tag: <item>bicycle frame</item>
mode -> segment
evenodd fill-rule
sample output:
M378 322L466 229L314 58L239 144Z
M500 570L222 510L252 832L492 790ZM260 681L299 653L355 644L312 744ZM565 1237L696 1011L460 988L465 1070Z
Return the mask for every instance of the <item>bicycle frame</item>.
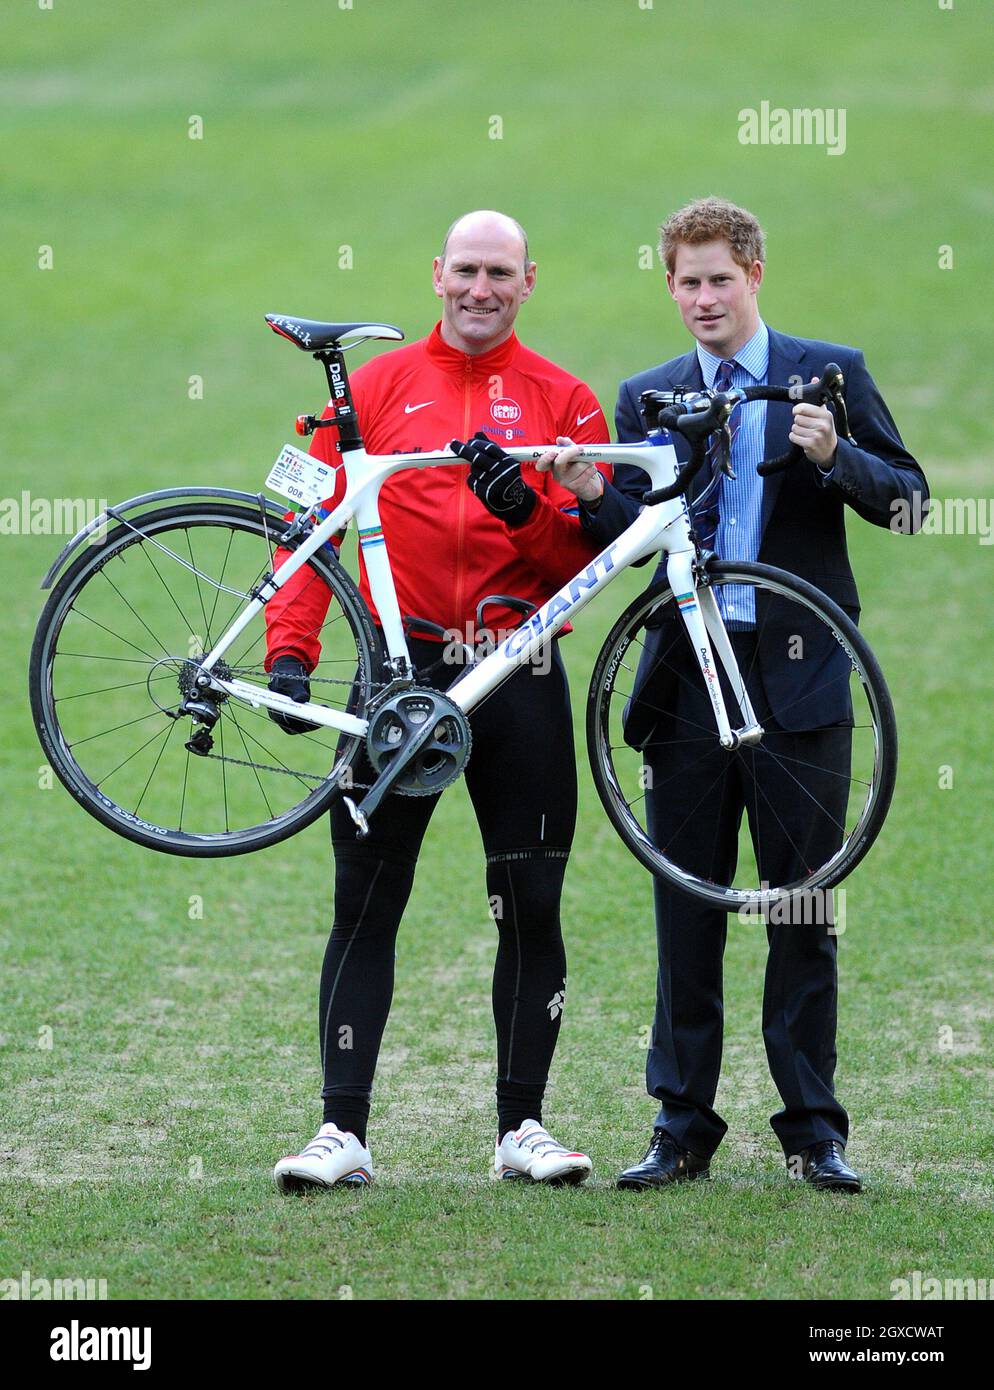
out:
M490 653L473 664L446 692L467 715L520 666L528 662L563 626L632 563L660 550L667 555L667 573L714 708L719 740L725 748L756 741L763 735L751 706L714 596L709 588L696 589L693 565L696 553L685 496L644 508L632 524ZM395 673L410 677L413 672L378 509L378 491L387 478L405 469L450 466L463 462L447 450L431 454L370 455L360 448L348 450L340 466L346 468L347 488L342 501L259 588L201 663L217 688L248 703L300 718L301 706L282 695L238 679L223 680L211 671L243 630L313 554L351 519L357 524L371 592ZM581 459L639 466L657 489L671 484L679 467L668 434L659 430L645 444L584 446ZM306 711L308 721L365 737L369 721L310 701ZM715 665L715 648L739 704L744 727L732 730ZM546 449L518 446L505 451L520 462L535 462Z

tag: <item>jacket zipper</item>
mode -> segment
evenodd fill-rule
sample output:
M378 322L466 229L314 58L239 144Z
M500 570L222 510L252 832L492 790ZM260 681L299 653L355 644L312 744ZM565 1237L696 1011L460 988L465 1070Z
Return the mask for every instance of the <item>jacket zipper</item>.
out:
M464 486L461 475L455 475L457 479L458 497L457 514L456 578L454 603L455 611L454 625L462 634L464 575L464 541L466 494L468 489ZM464 372L464 410L463 439L468 440L471 415L473 363L467 359Z

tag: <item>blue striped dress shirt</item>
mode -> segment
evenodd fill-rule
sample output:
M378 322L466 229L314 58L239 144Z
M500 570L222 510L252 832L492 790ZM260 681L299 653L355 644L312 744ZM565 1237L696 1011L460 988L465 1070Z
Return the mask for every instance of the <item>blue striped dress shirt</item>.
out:
M763 460L767 403L756 401L737 407L738 425L732 448L731 463L737 478L722 477L715 549L720 559L756 561L760 548L763 480L755 469ZM769 334L767 326L761 320L757 332L729 360L718 357L697 343L697 354L705 384L712 390L722 360L735 361L731 385L737 388L767 383L769 356ZM729 627L755 627L755 592L750 586L722 586L717 591L721 613Z

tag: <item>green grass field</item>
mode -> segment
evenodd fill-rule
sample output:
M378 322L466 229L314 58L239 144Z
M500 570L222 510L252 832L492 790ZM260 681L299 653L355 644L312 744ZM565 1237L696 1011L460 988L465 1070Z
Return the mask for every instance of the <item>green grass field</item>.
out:
M991 882L990 547L977 533L896 538L853 517L848 528L869 637L891 682L903 742L897 796L880 843L848 884L841 966L838 1088L852 1115L850 1155L868 1182L853 1201L788 1185L768 1117L778 1105L759 1035L765 934L732 921L726 960L726 1053L718 1106L731 1126L711 1181L645 1199L613 1190L614 1172L641 1153L654 1112L641 1081L656 969L649 882L606 824L584 766L579 827L564 899L571 993L546 1109L550 1129L592 1153L595 1180L573 1192L491 1185L493 1032L489 1001L493 947L478 835L461 785L439 807L400 939L396 996L377 1078L371 1139L379 1180L372 1190L288 1202L272 1190L271 1164L311 1134L318 1118L317 978L332 909L326 824L274 849L224 863L158 857L111 835L45 782L25 694L28 649L42 600L37 583L64 540L52 535L0 534L7 611L2 720L4 903L0 951L0 1277L104 1277L111 1298L888 1298L895 1278L991 1276L994 960L985 895ZM525 342L589 380L609 415L620 378L685 349L688 341L660 274L638 264L662 216L694 195L717 192L751 206L769 234L763 316L776 328L859 344L937 498L991 502L986 366L994 357L988 289L991 83L980 4L837 2L829 25L817 6L625 0L321 2L102 0L44 10L24 0L6 16L0 85L3 138L3 495L119 500L156 487L202 482L258 490L297 413L322 404L320 369L265 330L263 312L394 321L416 338L436 320L429 265L447 223L468 207L499 206L528 226L540 281L518 324ZM846 149L739 144L739 111L761 105L846 109ZM567 643L579 730L587 672L620 600L615 588Z

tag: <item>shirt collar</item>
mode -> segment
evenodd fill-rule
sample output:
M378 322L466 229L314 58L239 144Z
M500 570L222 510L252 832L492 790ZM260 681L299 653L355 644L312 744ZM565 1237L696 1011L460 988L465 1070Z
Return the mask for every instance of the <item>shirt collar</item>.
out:
M514 332L502 343L487 352L474 355L467 354L445 342L441 335L441 321L439 321L426 340L427 354L440 368L457 371L471 370L476 373L492 374L508 366L518 350L519 342Z
M769 330L761 319L755 334L734 355L734 361L757 382L763 381L767 375L769 362ZM699 364L705 383L709 389L713 389L714 381L721 363L724 359L713 354L698 342L696 346Z

